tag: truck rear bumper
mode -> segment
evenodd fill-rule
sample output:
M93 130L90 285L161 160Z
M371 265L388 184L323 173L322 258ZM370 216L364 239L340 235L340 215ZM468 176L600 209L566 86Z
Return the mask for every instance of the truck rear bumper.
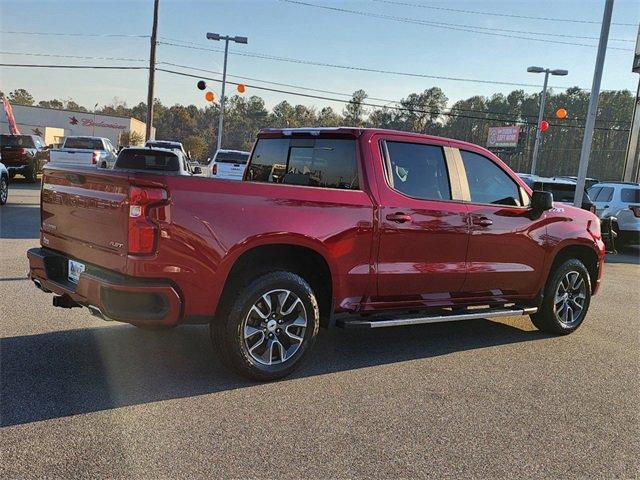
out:
M41 290L63 296L66 300L53 303L59 306L84 306L89 308L93 314L108 320L114 320L139 325L162 325L171 326L177 324L181 319L183 307L182 299L172 284L168 281L140 279L129 277L88 264L76 284L67 279L68 257L49 249L41 248L31 248L27 253L30 265L29 277Z

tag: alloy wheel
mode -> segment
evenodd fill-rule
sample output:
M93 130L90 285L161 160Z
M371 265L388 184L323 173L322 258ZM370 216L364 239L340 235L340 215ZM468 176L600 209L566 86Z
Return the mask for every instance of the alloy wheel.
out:
M554 304L554 312L558 320L566 327L571 327L580 322L584 310L586 297L586 283L579 272L572 270L565 275L559 283L555 293Z
M287 361L298 352L304 341L305 332L307 327L307 312L301 299L292 291L285 289L277 289L265 293L253 304L244 320L242 328L246 350L253 360L263 365L274 365L281 364Z

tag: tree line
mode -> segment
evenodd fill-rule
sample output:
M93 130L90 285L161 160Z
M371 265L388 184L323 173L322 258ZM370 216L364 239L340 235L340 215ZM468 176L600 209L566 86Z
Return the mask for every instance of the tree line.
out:
M449 100L440 87L432 87L420 92L413 93L393 104L379 106L376 101L369 101L366 91L357 90L340 111L329 106L316 107L282 101L269 110L260 96L230 96L225 105L224 148L249 150L259 128L329 127L348 126L386 128L449 137L485 146L489 126L521 125L520 143L516 148L494 150L498 155L516 171L529 172L539 106L539 94L515 90L507 94L497 93L490 96L475 96L455 102L448 107ZM589 100L589 92L573 87L561 92L548 91L545 115L551 126L543 135L537 171L541 175L576 175L583 135L583 127ZM617 180L621 178L635 97L629 90L601 92L588 175L603 180ZM174 104L169 107L156 98L154 106L154 124L157 138L181 141L195 158L203 159L215 153L219 108L217 103L204 106ZM56 99L36 101L28 91L18 88L7 95L11 103L90 112L71 99ZM146 121L146 104L142 102L132 107L115 98L111 104L99 107L96 113L126 116ZM569 114L565 120L555 119L555 110L565 108ZM140 138L131 138L131 143L137 143Z

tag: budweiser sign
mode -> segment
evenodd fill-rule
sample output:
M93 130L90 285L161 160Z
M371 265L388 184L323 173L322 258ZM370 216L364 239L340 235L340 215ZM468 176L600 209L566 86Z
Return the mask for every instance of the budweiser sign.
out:
M121 130L125 130L128 128L124 125L122 125L100 121L95 121L89 118L84 118L79 120L74 116L69 118L69 123L73 125L78 125L79 123L83 126L87 127L102 128L108 128Z

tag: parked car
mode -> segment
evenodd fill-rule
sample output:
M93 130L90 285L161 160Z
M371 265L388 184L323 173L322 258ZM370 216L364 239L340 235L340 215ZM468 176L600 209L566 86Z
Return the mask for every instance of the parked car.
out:
M133 147L121 150L114 165L114 169L119 170L153 171L178 174L179 175L190 175L202 173L200 167L191 167L181 152L160 148Z
M596 213L603 221L614 216L617 224L614 228L617 234L617 243L621 245L633 243L634 244L640 243L640 184L628 182L602 182L592 186L589 190L589 194L596 206Z
M3 162L9 173L11 179L17 174L21 174L28 181L33 183L37 181L38 174L41 173L43 165L49 160L49 153L43 139L39 136L35 135L20 135L2 134L0 137L0 149L3 158Z
M102 137L80 136L70 136L65 138L61 149L50 150L50 162L53 164L62 164L83 166L89 166L94 165L100 168L113 168L117 154L116 148L112 144L109 139Z
M54 305L67 308L86 306L95 316L155 328L194 323L209 324L214 351L226 365L251 378L271 381L291 373L309 353L320 327L373 328L528 314L539 330L557 334L570 334L582 324L601 281L604 253L599 221L593 213L566 205L555 209L551 192L534 191L493 154L482 147L451 139L378 129L334 128L328 129L268 129L260 131L242 183L168 173L162 169L94 170L46 166L42 186L41 248L29 249L30 277L41 290L54 293Z
M179 152L186 158L190 161L190 155L184 148L181 142L162 140L149 140L145 143L145 147L150 148L156 148L167 149Z
M214 157L209 159L204 169L208 176L220 179L242 180L250 152L235 150L229 150L221 149L215 152Z
M585 188L588 189L592 186L597 183L599 183L599 180L590 177L586 177L585 180ZM571 180L575 183L577 183L577 176L558 176L555 178L562 178L566 179Z
M551 192L555 201L570 204L574 203L577 182L567 177L543 177L535 175L525 174L519 173L519 175L532 190L542 190ZM589 195L587 190L584 191L582 202L582 208L595 214L596 210L595 205Z
M5 205L8 199L9 188L9 184L10 180L8 171L5 166L2 162L2 158L0 153L0 205Z

